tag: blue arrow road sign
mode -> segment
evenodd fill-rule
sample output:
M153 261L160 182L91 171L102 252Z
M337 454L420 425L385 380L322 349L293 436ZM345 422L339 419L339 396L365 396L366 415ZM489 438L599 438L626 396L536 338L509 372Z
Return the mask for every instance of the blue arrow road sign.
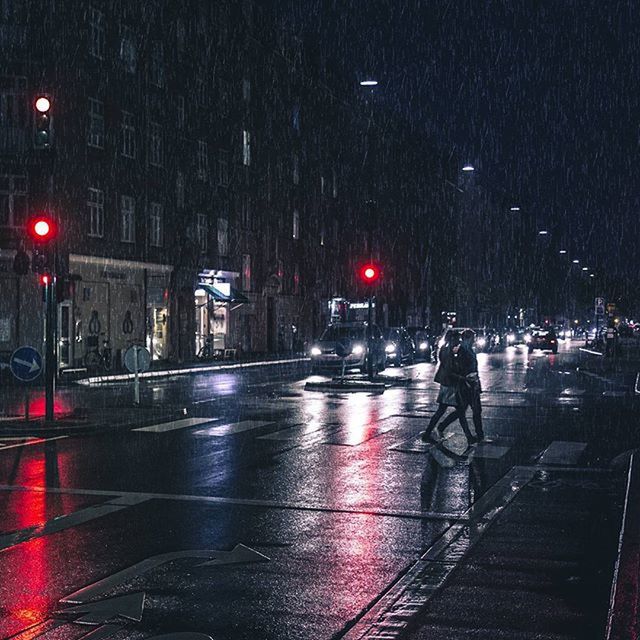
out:
M15 350L12 355L9 363L11 371L16 378L22 381L27 382L34 380L41 374L43 366L42 358L39 352L34 348L30 346L23 346Z

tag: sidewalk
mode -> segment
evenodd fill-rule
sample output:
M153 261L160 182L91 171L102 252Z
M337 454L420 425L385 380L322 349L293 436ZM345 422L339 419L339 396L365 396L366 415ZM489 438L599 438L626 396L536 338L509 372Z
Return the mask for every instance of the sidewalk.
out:
M625 492L625 474L614 470L533 466L516 468L471 507L466 514L437 540L407 572L354 623L344 638L348 640L407 638L414 640L463 640L585 640L605 638ZM614 640L635 638L626 630Z

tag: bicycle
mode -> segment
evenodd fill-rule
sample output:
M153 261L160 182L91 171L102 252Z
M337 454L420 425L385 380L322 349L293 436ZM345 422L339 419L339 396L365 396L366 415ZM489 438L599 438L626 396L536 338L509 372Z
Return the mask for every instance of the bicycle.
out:
M205 341L203 345L198 352L196 356L198 360L209 360L213 359L215 355L215 351L213 347L213 335L210 334L206 336Z
M87 352L84 358L84 363L87 369L91 371L96 371L101 370L105 372L111 371L112 365L112 349L110 345L110 341L106 334L102 332L103 340L102 339L103 345L102 351L99 350L98 346L98 342L97 338L95 348Z

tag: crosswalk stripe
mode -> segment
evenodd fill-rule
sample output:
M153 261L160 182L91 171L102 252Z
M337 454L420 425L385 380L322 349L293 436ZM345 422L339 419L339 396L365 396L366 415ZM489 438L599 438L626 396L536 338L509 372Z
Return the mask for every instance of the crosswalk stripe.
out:
M217 420L217 418L186 418L182 419L133 429L133 431L149 432L154 433L160 433L187 428L201 424L213 422Z
M218 437L235 434L256 429L273 423L275 421L242 420L238 422L215 425L207 429L201 429L195 432L195 435L202 435Z

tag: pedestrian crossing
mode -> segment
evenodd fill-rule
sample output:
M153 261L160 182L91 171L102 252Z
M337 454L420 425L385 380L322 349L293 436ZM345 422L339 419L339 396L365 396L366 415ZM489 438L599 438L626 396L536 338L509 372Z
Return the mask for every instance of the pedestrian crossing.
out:
M153 433L163 433L187 428L206 423L214 422L217 418L197 418L187 418L158 424L150 425L133 429L133 431Z

